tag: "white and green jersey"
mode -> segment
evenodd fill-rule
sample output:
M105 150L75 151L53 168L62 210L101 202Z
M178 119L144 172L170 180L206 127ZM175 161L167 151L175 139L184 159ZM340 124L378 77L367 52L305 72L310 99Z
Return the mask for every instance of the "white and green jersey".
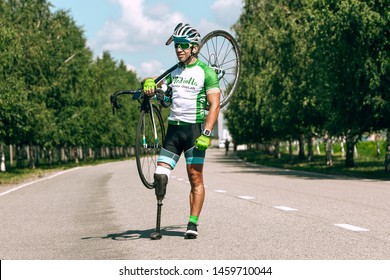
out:
M212 89L219 89L219 83L217 75L213 69L212 69L204 63L197 59L194 64L188 65L184 68L179 67L172 72L166 79L167 84L172 87L172 102L170 114L168 119L170 124L193 123L203 123L205 116L205 107L207 104L206 91Z

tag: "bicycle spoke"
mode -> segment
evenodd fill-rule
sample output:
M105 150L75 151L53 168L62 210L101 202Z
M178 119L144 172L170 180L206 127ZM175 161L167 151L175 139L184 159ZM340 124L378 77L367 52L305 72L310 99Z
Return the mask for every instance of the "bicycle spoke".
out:
M237 44L232 36L228 32L216 30L210 33L205 36L201 44L199 55L199 59L202 60L215 70L220 81L221 95L221 107L225 106L231 98L237 87L240 71L240 55Z
M153 114L142 111L137 130L136 139L136 154L137 166L138 170L141 180L146 187L150 189L153 188L154 176L155 169L157 165L157 161L160 151L162 147L162 142L164 138L164 131L161 114L159 112L157 108L153 107Z

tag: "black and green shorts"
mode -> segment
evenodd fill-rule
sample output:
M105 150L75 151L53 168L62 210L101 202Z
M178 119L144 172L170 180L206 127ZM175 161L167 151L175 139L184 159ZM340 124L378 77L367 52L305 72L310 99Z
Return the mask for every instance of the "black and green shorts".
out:
M179 125L169 124L166 136L163 144L163 148L160 153L158 161L170 165L174 169L183 151L187 164L203 164L205 157L205 151L201 151L195 148L194 144L196 139L201 135L202 129L202 124L181 124Z

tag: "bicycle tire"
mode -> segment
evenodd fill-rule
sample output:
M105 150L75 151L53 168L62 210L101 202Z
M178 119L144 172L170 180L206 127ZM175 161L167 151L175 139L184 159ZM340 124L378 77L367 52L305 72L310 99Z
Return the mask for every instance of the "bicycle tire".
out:
M160 112L156 106L152 104L151 108L153 111L155 125L157 132L157 138L155 138L151 112L148 112L142 109L139 119L136 132L136 139L135 148L136 162L139 175L140 178L145 187L153 190L154 174L157 164L157 160L165 138L165 132L163 120Z
M219 75L221 92L221 96L220 107L223 108L230 100L237 89L238 82L240 77L241 67L241 56L237 42L228 32L221 30L216 30L207 34L202 40L200 45L200 49L198 54L198 58L209 66L215 69L217 74ZM205 107L208 111L209 106Z

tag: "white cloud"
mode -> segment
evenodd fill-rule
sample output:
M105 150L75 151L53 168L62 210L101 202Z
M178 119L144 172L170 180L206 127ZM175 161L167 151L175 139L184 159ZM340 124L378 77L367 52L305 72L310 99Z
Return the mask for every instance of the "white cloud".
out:
M241 13L243 5L243 1L241 0L217 0L212 4L211 8L216 16L218 20L221 24L225 26L225 25L229 26L233 25L238 18Z
M130 64L126 64L126 68L129 72L130 71L136 72L137 71L135 66L134 66Z
M152 61L148 61L141 63L141 69L140 69L143 74L145 74L145 76L149 76L152 77L157 75L161 72L160 69L162 69L162 65L160 61L156 60L150 60Z
M172 4L172 1L153 0L109 0L110 3L120 8L120 15L113 18L107 19L100 31L97 33L94 39L88 41L88 46L98 55L104 51L108 51L123 60L142 77L147 76L154 76L159 74L175 63L176 57L171 47L166 47L164 44L172 32L175 26L180 22L189 22L195 26L200 32L202 36L213 30L221 29L229 31L230 27L235 23L241 11L242 5L242 0L219 0L211 1L201 0L203 8L197 7L193 9L183 6L178 7ZM212 13L212 18L210 18L209 13L202 14L203 9L210 9Z
M199 23L196 27L197 29L200 33L202 37L206 36L207 34L208 33L214 30L217 30L222 29L222 26L213 22L211 22L205 19L201 19Z
M177 23L184 20L184 16L180 13L170 10L170 7L164 3L145 7L144 0L112 0L113 3L120 5L121 9L121 17L117 19L112 19L106 22L101 31L97 34L97 38L90 45L95 49L112 51L129 52L135 52L147 49L165 42L172 32L172 30Z

